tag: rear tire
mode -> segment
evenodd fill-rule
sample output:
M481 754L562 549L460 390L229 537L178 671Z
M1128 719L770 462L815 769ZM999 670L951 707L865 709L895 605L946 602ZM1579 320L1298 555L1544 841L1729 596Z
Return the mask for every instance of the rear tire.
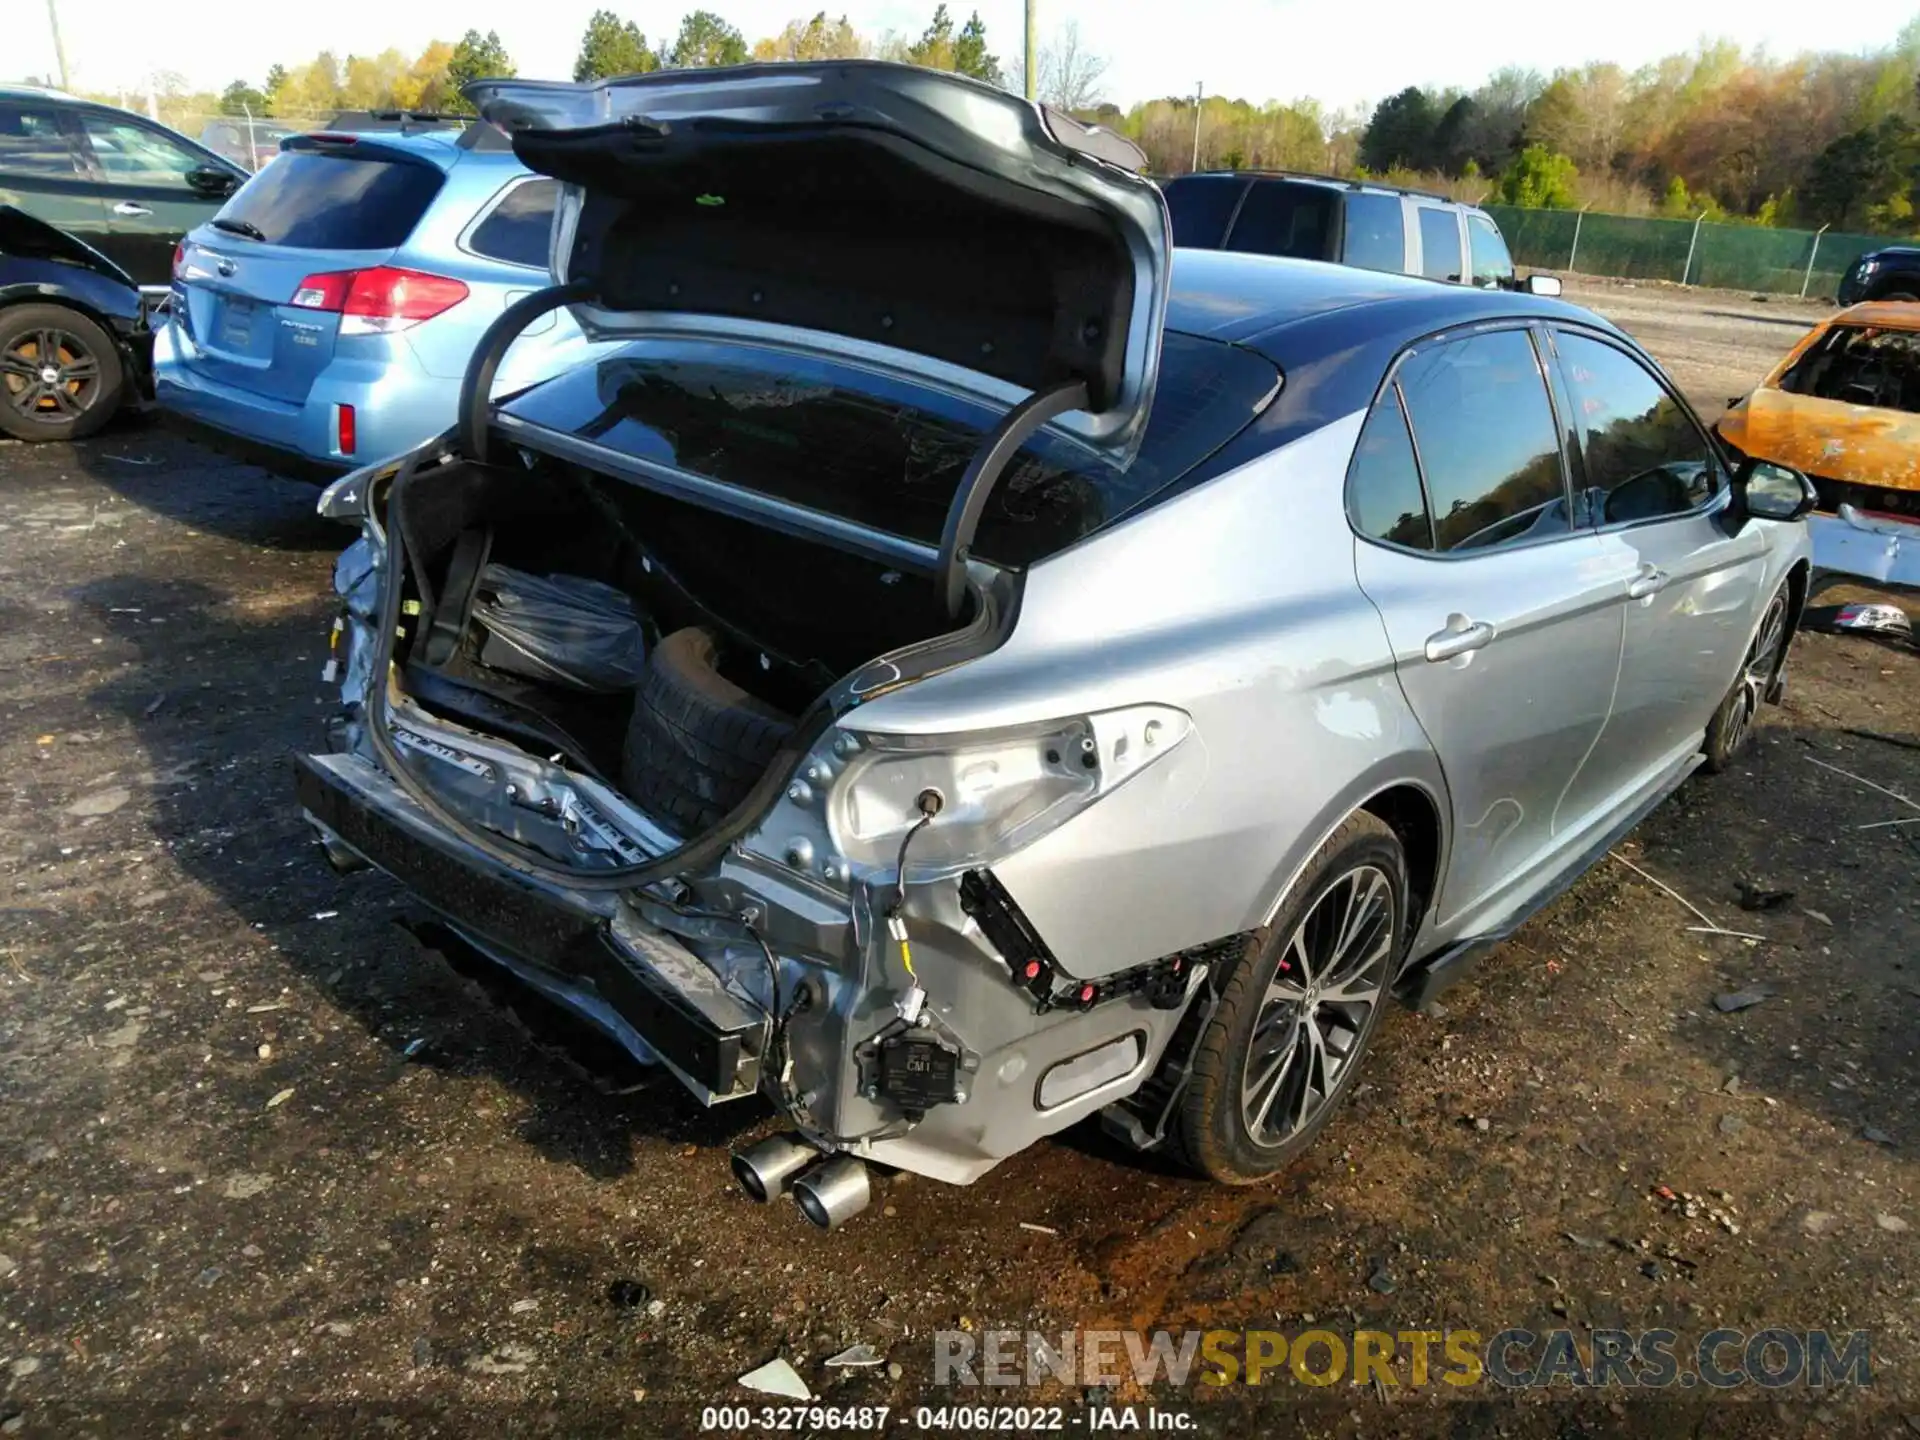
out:
M793 728L792 718L746 692L719 673L715 637L705 629L685 628L664 637L647 661L623 749L622 778L627 795L686 838L714 827L749 794Z
M1347 818L1315 855L1270 924L1255 935L1223 984L1218 1005L1196 1042L1191 1080L1175 1127L1178 1150L1190 1166L1216 1181L1243 1185L1268 1178L1289 1164L1312 1143L1349 1092L1386 1007L1406 944L1409 887L1404 850L1390 827L1364 811Z
M1788 626L1789 590L1784 582L1771 599L1732 686L1708 725L1703 744L1704 770L1717 775L1729 768L1748 743L1760 707L1784 664L1791 637Z
M1874 298L1879 301L1898 302L1913 302L1920 299L1920 295L1910 290L1901 289L1884 292Z
M119 409L125 391L125 373L117 343L97 323L75 309L59 304L25 304L0 311L0 431L25 441L77 440L99 431Z

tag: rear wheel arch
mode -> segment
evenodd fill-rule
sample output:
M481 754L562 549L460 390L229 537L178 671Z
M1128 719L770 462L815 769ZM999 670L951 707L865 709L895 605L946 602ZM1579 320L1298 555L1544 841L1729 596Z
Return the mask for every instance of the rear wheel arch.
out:
M1383 821L1395 833L1405 854L1409 889L1409 904L1406 925L1408 937L1418 932L1421 923L1432 908L1439 887L1444 835L1440 806L1435 796L1421 785L1400 782L1376 793L1358 808Z

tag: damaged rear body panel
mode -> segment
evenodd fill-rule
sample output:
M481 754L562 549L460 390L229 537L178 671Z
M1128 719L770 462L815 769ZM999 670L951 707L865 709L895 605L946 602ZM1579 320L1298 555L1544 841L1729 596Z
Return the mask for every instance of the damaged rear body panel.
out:
M1717 531L1727 492L1686 516L1687 544L1741 570L1691 640L1687 709L1576 788L1605 713L1543 718L1522 704L1442 733L1510 736L1501 754L1438 753L1405 683L1415 669L1444 708L1516 673L1570 710L1592 676L1634 673L1621 652L1634 565L1602 566L1592 533L1510 573L1579 579L1573 599L1527 613L1497 575L1474 592L1512 607L1511 639L1486 623L1404 646L1383 621L1383 602L1429 601L1435 628L1459 600L1432 579L1483 564L1402 554L1410 579L1363 590L1344 481L1396 357L1443 329L1517 339L1526 361L1465 371L1478 384L1530 383L1551 413L1529 325L1602 333L1585 313L1536 298L1224 253L1170 255L1164 206L1123 143L972 81L894 66L842 63L698 71L572 87L489 80L472 91L529 164L566 182L549 289L502 318L474 356L461 432L334 484L321 509L363 531L338 564L331 749L301 760L298 793L330 856L394 874L475 949L713 1103L764 1096L797 1134L737 1156L736 1174L761 1199L792 1186L804 1214L830 1227L865 1201L865 1159L964 1184L1037 1139L1093 1115L1143 1149L1167 1144L1220 1179L1254 1180L1284 1164L1340 1099L1403 967L1503 932L1685 773L1733 675L1700 675L1700 645L1732 663L1798 556L1801 530ZM486 373L527 315L565 303L616 350L489 408ZM1440 919L1462 778L1479 783L1468 840L1500 856ZM1201 1125L1262 1126L1284 1079L1293 1136L1227 1155ZM1547 515L1574 515L1557 444L1532 464L1528 486L1562 487ZM1272 1078L1257 1119L1238 1090ZM1426 505L1419 475L1393 505ZM1623 556L1652 531L1610 537Z

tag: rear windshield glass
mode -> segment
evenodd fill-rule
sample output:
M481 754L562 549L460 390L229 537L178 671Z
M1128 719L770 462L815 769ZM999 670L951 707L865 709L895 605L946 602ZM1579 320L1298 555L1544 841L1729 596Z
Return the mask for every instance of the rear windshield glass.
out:
M1187 176L1169 182L1162 188L1170 216L1173 244L1178 247L1219 248L1226 233L1227 225L1247 183L1243 178L1230 176Z
M833 514L937 546L947 509L967 465L1000 411L839 361L722 342L638 341L609 358L573 370L511 402L513 415L632 455ZM1129 469L1117 470L1071 439L1043 433L1025 448L993 490L972 551L1001 564L1022 566L1059 550L1147 502L1237 434L1278 385L1274 365L1247 350L1169 332L1150 423L1140 453Z
M228 202L219 217L255 227L265 243L305 248L356 250L392 249L404 242L441 187L442 172L428 164L298 151L282 152Z
M1836 324L1781 377L1780 389L1860 405L1920 412L1920 332Z
M1333 259L1332 240L1340 193L1321 185L1279 181L1256 181L1241 207L1225 246L1228 250L1305 259Z

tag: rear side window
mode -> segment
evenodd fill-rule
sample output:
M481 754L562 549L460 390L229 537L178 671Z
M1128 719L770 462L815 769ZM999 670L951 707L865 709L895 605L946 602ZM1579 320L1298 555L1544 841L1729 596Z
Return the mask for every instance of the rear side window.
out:
M405 241L438 192L443 178L439 169L424 163L299 151L284 152L243 187L222 210L219 217L256 227L266 243L304 248L355 250L392 249Z
M1399 368L1395 382L1404 400L1430 507L1437 550L1467 551L1550 538L1569 532L1561 450L1543 375L1529 336L1522 330L1502 330L1448 341L1415 350Z
M528 422L592 440L628 456L728 483L935 546L965 469L1002 412L962 396L826 357L705 341L657 339L634 342L613 356L575 368L511 401L510 412ZM1160 376L1142 448L1129 468L1118 470L1067 437L1044 432L1020 452L990 495L972 551L999 564L1027 565L1150 503L1244 428L1278 387L1273 363L1241 348L1171 331L1164 336Z
M1247 195L1224 248L1232 251L1321 260L1332 258L1333 224L1341 193L1325 186L1282 181L1256 181Z
M1509 251L1496 225L1486 215L1468 214L1467 221L1473 284L1491 287L1513 278L1515 271Z
M61 129L57 113L51 108L0 101L0 172L72 178L82 173L79 155L71 140Z
M1398 196L1369 192L1354 192L1346 200L1344 263L1360 268L1399 273L1405 270L1405 239L1401 200Z
M513 186L473 231L467 243L475 253L511 264L546 269L549 262L549 242L559 189L558 181L550 179L527 180Z
M1458 222L1455 212L1430 206L1420 206L1418 212L1422 251L1422 273L1427 278L1456 282L1462 280L1462 261Z
M1714 492L1711 453L1706 439L1680 404L1638 360L1610 344L1560 331L1554 341L1571 393L1581 442L1586 510L1590 523L1617 524L1687 513L1704 504Z
M1241 178L1228 176L1186 176L1170 182L1162 189L1170 215L1173 242L1174 246L1217 249L1221 246L1230 219L1247 182Z
M1389 385L1365 421L1349 472L1348 493L1350 510L1355 526L1362 534L1407 548L1426 550L1433 548L1433 536L1417 465L1396 385Z

